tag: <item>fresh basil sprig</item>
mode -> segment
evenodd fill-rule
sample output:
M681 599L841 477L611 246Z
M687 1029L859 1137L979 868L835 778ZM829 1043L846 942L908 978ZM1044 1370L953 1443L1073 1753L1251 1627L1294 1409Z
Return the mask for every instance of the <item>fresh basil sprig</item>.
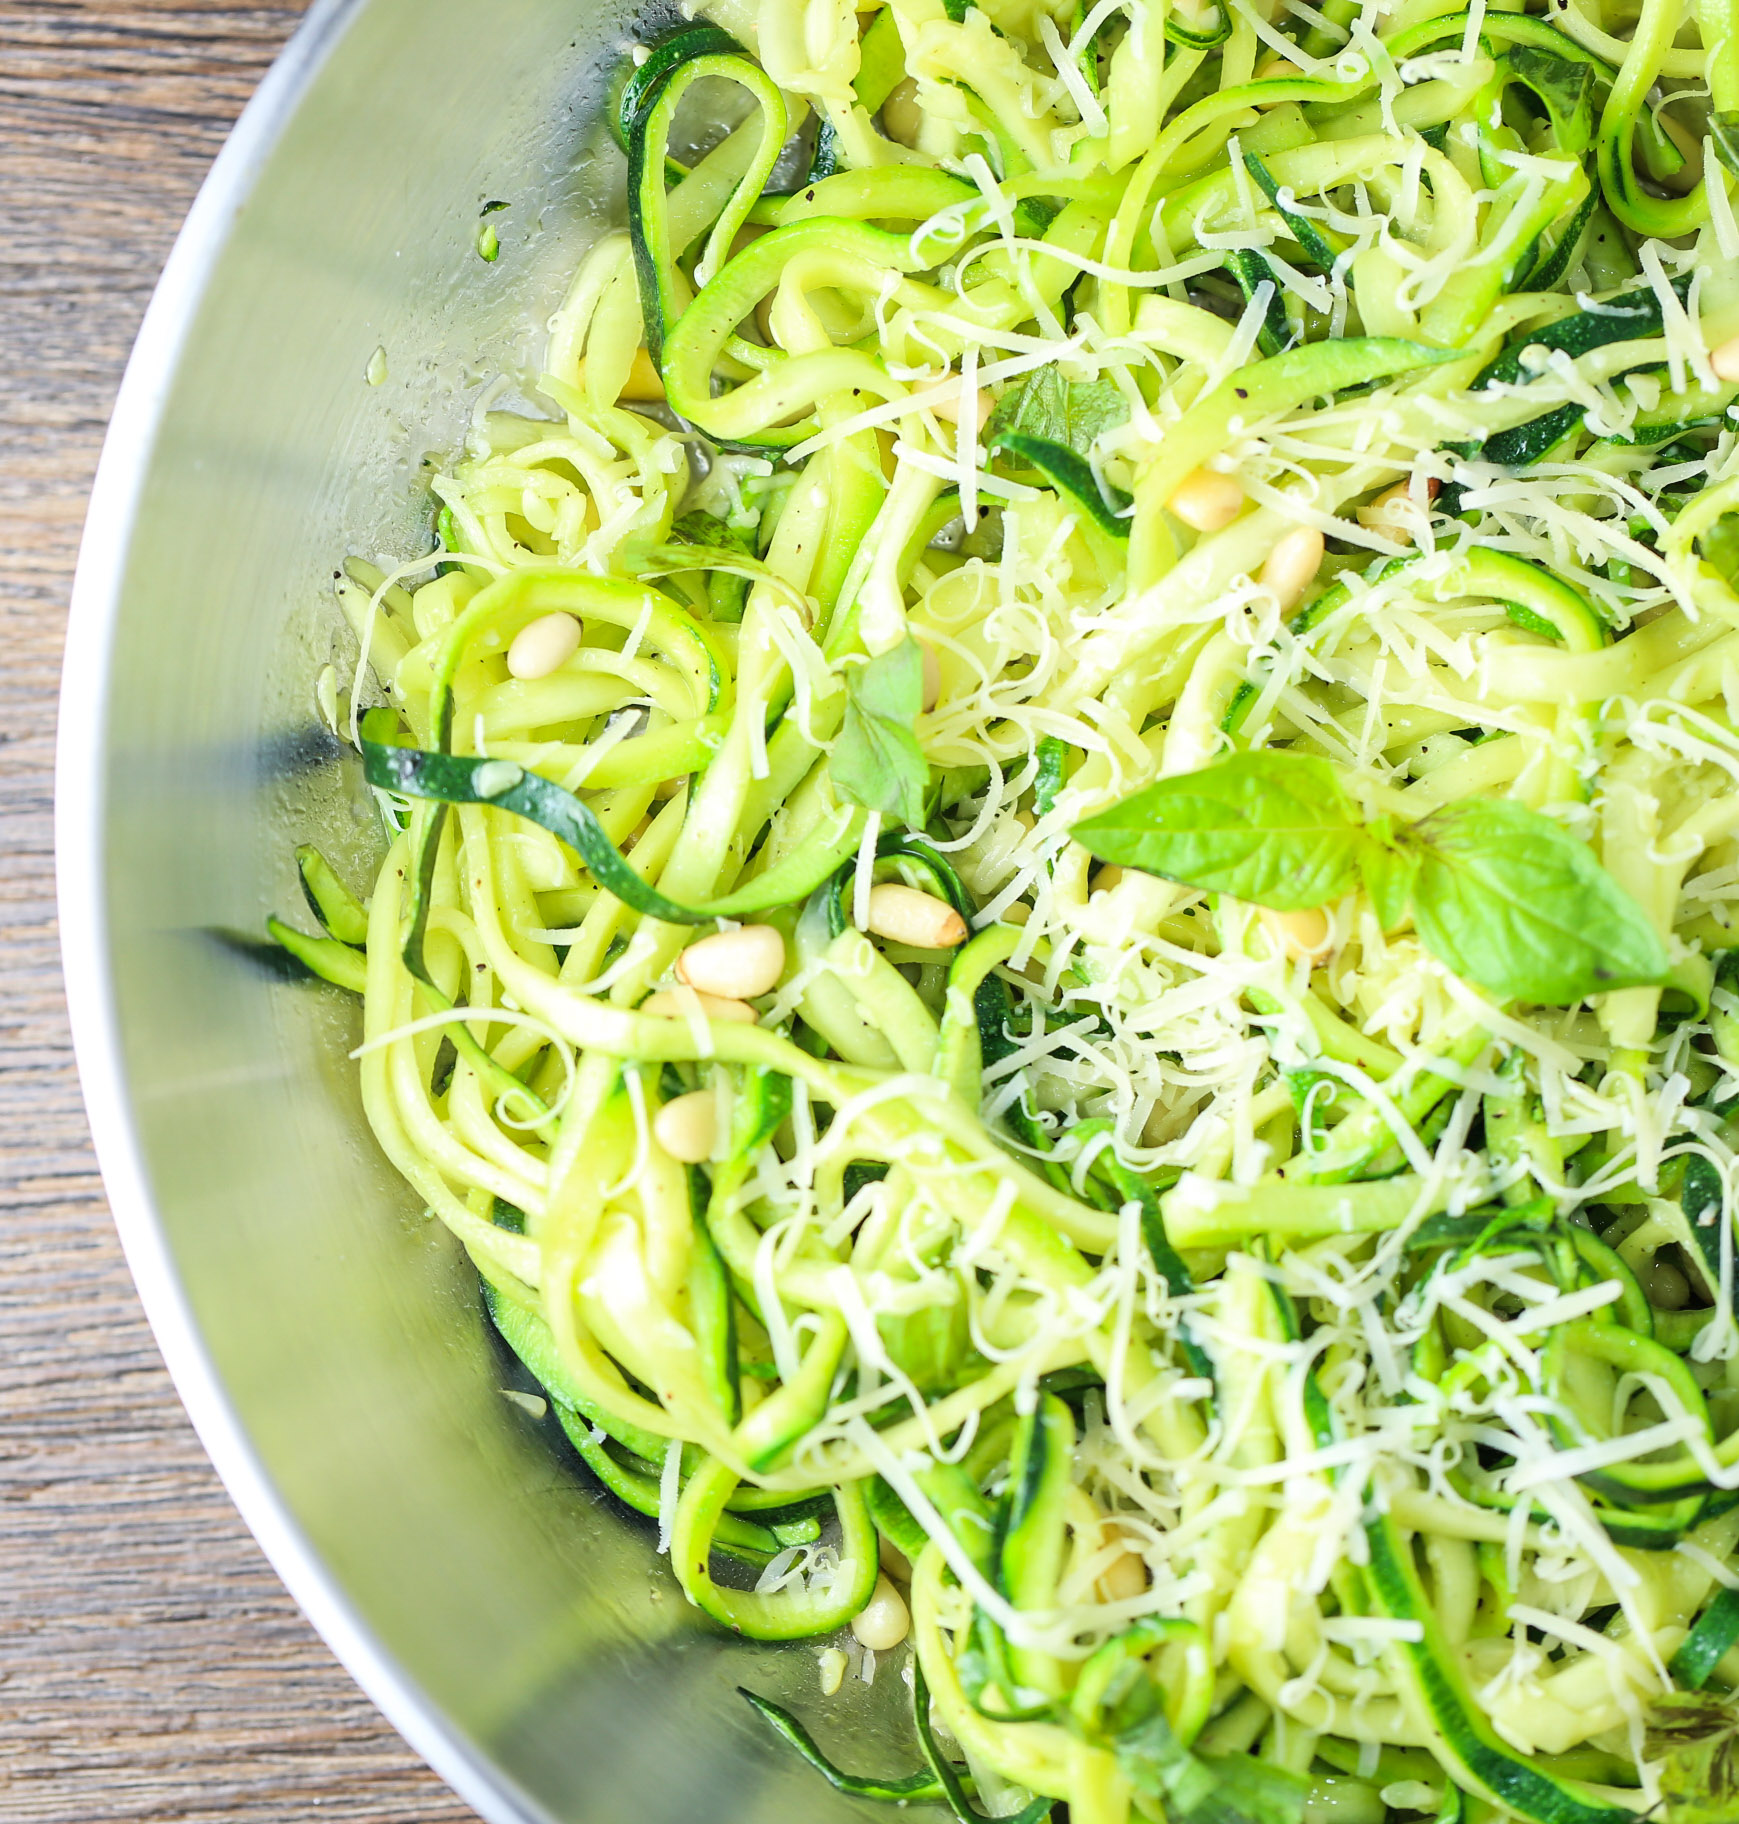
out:
M1421 941L1457 974L1510 998L1560 1006L1618 986L1662 982L1670 967L1663 943L1633 899L1621 889L1585 844L1542 815L1511 801L1468 799L1446 807L1402 836L1419 856L1411 903Z
M1137 1664L1121 1667L1098 1725L1125 1778L1139 1794L1163 1806L1165 1815L1184 1824L1302 1824L1310 1795L1309 1782L1289 1770L1246 1755L1201 1756L1191 1751L1170 1728L1154 1681Z
M1283 911L1321 906L1363 883L1384 925L1397 924L1410 904L1421 942L1457 974L1503 998L1562 1006L1614 988L1663 982L1670 967L1663 943L1636 902L1618 886L1587 845L1538 812L1508 801L1472 798L1444 807L1415 824L1360 821L1329 761L1280 749L1236 753L1194 773L1167 778L1074 829L1074 837L1096 856L1185 884Z
M1100 858L1282 911L1321 906L1357 885L1360 851L1366 839L1332 765L1324 759L1265 750L1240 752L1198 771L1165 779L1121 804L1075 827L1074 837Z
M1049 484L1080 507L1103 532L1115 538L1128 538L1130 527L1125 515L1132 496L1096 477L1090 457L1094 445L1102 434L1127 420L1130 406L1111 380L1070 381L1054 365L1037 369L1022 385L1001 396L984 429L985 448L1005 454L1042 475Z
M1070 381L1054 363L1034 370L1024 383L1001 396L985 426L986 440L992 445L1005 434L1040 438L1086 457L1099 436L1129 419L1129 404L1113 381L1101 378L1088 381Z
M843 799L917 829L924 827L930 770L915 731L923 701L923 662L919 645L909 634L900 644L858 666L848 674L844 722L830 753L829 766L836 793Z

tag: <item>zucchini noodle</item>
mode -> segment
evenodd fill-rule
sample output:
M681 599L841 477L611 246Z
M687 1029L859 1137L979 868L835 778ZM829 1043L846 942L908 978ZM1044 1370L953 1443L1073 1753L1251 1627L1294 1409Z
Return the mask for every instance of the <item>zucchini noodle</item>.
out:
M1739 41L1734 0L1448 0L874 0L719 0L627 61L612 104L628 223L593 246L556 316L535 397L479 408L464 454L435 479L436 547L389 574L353 560L338 593L359 640L354 691L326 716L360 748L389 844L366 902L310 847L299 860L322 935L270 928L316 974L363 998L362 1094L381 1148L476 1262L492 1319L599 1480L651 1522L689 1599L726 1629L846 1650L862 1679L909 1640L918 1713L909 1767L861 1774L833 1765L798 1718L757 1697L765 1721L841 1790L871 1800L1084 1824L1710 1823L1739 1816L1739 1352L1732 1216L1739 1124L1739 242Z

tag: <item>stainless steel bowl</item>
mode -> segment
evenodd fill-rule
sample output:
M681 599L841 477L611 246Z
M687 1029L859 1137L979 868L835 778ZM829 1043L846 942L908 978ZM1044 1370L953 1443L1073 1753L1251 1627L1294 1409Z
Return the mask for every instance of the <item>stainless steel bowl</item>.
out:
M889 1726L900 1681L822 1706L812 1653L737 1644L698 1623L640 1525L623 1519L537 1421L500 1396L511 1371L481 1316L473 1274L374 1149L353 1086L354 1010L337 991L281 980L254 945L267 911L299 909L290 850L313 836L360 872L373 838L358 778L314 715L314 678L342 642L329 582L342 555L426 549L425 452L452 448L488 371L532 367L542 326L620 176L593 133L630 0L323 0L260 90L200 195L149 311L117 406L90 512L69 633L59 764L60 907L68 988L85 1092L116 1220L159 1342L205 1445L271 1560L320 1631L407 1739L487 1818L621 1824L754 1824L862 1816L767 1738L731 1689L743 1682L824 1715L820 1732L864 1764L897 1767L912 1754ZM480 209L494 199L503 256L490 266L474 251Z

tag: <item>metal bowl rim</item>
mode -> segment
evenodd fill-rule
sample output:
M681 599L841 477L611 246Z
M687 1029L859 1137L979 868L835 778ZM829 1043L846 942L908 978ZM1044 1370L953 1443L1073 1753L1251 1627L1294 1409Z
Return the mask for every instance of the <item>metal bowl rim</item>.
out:
M108 721L114 643L135 520L187 336L252 190L322 66L367 0L316 0L245 108L194 200L152 296L125 371L94 479L69 608L56 745L55 834L58 917L67 1003L80 1082L113 1219L154 1336L201 1443L267 1559L324 1641L409 1745L490 1824L524 1824L541 1815L485 1757L457 1738L438 1707L385 1651L290 1514L240 1421L197 1327L159 1218L132 1110L112 979L104 863Z

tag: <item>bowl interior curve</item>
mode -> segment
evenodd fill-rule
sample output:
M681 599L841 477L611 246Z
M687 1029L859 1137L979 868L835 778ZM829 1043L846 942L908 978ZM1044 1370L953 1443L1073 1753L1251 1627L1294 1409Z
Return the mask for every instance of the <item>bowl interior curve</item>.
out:
M912 1753L894 1722L900 1681L821 1705L813 1652L738 1644L699 1624L640 1523L608 1503L550 1429L501 1396L515 1373L481 1315L474 1273L375 1149L354 1088L355 1003L334 989L286 980L259 943L268 911L301 918L293 845L316 839L364 889L378 835L354 765L318 721L315 677L354 651L331 594L333 568L348 553L402 559L430 548L426 456L452 450L486 381L533 375L544 325L621 182L594 129L630 20L626 0L326 0L245 116L178 244L125 385L94 499L70 632L59 785L63 936L81 1069L117 1220L166 1356L214 1460L292 1591L397 1727L490 1819L633 1824L771 1824L877 1814L837 1797L762 1730L733 1691L742 1682L822 1717L818 1731L854 1765L898 1769ZM476 256L480 210L498 199L499 261Z

